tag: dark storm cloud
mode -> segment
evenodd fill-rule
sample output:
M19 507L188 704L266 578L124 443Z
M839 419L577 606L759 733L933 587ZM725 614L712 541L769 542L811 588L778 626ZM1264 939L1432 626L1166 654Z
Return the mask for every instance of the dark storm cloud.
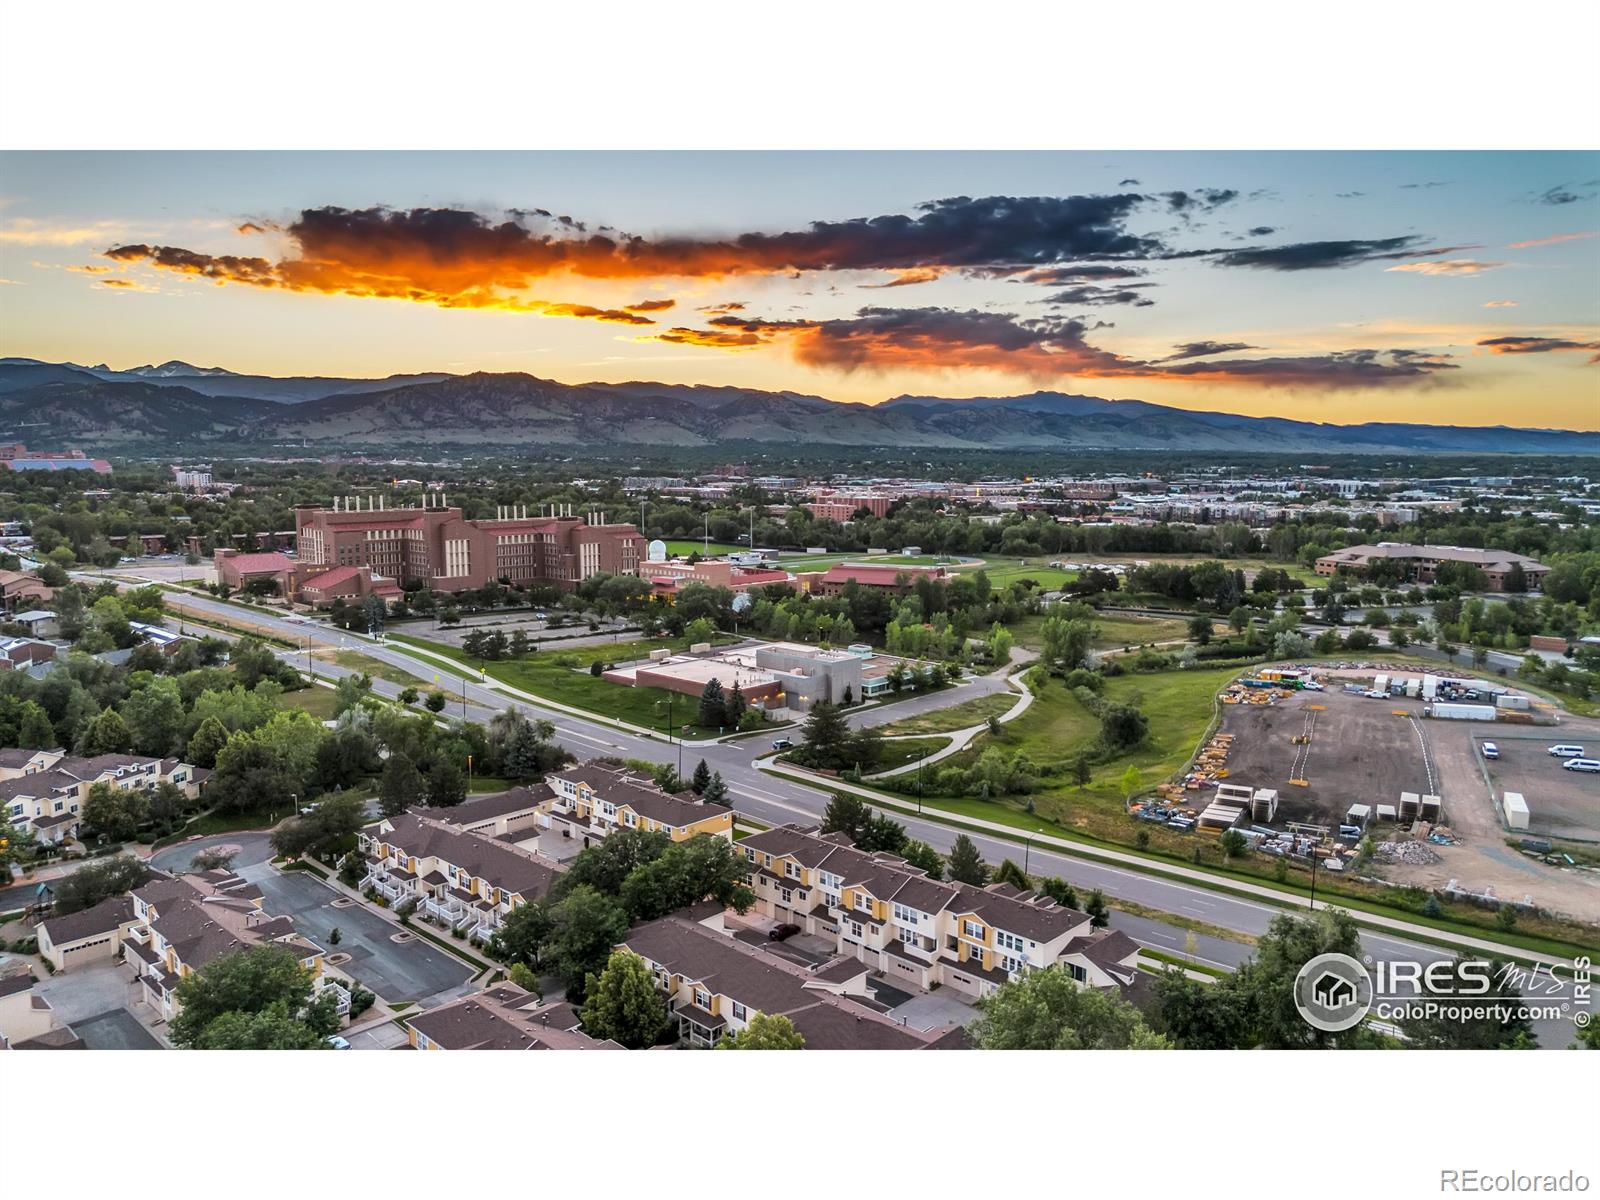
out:
M1154 301L1135 288L1154 286L1148 284L1119 288L1109 288L1086 284L1050 295L1039 303L1066 306L1095 306L1128 305L1139 307L1153 306Z
M1223 252L1214 259L1219 265L1287 271L1338 268L1370 261L1394 260L1438 255L1470 247L1446 247L1418 248L1426 239L1412 235L1380 239L1353 239L1290 243L1279 246L1248 248Z

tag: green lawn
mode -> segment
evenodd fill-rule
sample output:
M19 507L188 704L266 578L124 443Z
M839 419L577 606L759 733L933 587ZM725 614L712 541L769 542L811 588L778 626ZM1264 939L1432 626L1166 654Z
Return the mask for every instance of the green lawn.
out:
M1015 704L1018 698L1016 693L1010 691L982 696L949 707L902 719L879 728L887 736L944 733L966 728L986 722L989 718L1001 716Z
M982 568L993 586L1003 588L1019 580L1033 580L1043 590L1054 591L1077 579L1080 572L1049 567L1049 557L1022 558L984 556L985 564Z
M914 762L926 755L931 755L945 748L951 742L948 737L930 736L883 742L883 755L876 770L880 772L897 768Z
M700 553L702 557L723 555L745 551L748 547L713 541L708 544L700 540L666 540L668 555L688 556L693 553Z
M591 663L625 663L647 658L650 651L663 648L682 651L681 643L667 639L644 640L608 645L544 650L518 661L486 662L469 658L460 648L407 635L391 634L392 639L432 650L464 665L472 678L480 666L492 677L534 695L585 710L604 718L616 719L667 733L669 716L674 730L689 725L689 737L713 736L722 731L718 728L703 729L694 724L698 698L654 688L620 686L588 674Z
M330 689L314 685L297 691L285 693L280 700L284 707L306 711L320 721L333 719L336 694Z
M1094 649L1119 649L1125 646L1138 646L1148 643L1187 638L1187 622L1181 619L1111 615L1100 615L1093 618L1097 633L1091 644ZM1034 649L1042 648L1042 626L1048 614L1040 613L1027 615L1008 626L1017 644Z

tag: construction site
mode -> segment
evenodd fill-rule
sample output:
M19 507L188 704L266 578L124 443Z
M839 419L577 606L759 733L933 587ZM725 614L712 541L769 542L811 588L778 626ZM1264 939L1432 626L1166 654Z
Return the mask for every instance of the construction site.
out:
M1411 679L1354 671L1300 672L1267 670L1230 685L1219 697L1220 722L1184 776L1167 784L1133 815L1203 836L1238 830L1259 852L1317 859L1331 870L1350 869L1484 903L1539 907L1589 921L1600 919L1600 873L1584 865L1593 855L1564 853L1560 840L1600 846L1600 775L1564 770L1548 746L1561 742L1579 743L1600 756L1600 723L1536 705L1533 717L1547 728L1530 727L1526 708L1505 709L1505 693L1484 696L1486 713L1452 719L1434 709L1457 704L1465 680L1426 698ZM1370 838L1372 856L1357 865L1357 847Z

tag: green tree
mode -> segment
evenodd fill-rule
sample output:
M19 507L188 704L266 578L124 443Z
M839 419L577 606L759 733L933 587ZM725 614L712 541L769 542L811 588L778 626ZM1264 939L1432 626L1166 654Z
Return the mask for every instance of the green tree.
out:
M702 758L697 765L692 775L690 785L691 790L698 795L703 796L711 778L711 770L706 760Z
M806 1039L795 1029L791 1019L781 1014L770 1015L758 1012L753 1014L746 1026L735 1033L723 1037L717 1044L718 1050L799 1050L804 1048Z
M548 942L551 965L566 986L568 999L577 1002L583 1000L583 990L589 976L602 970L612 951L625 935L628 927L627 914L616 900L587 886L580 886L569 892L551 911L552 927Z
M873 818L873 810L862 798L849 793L835 793L826 804L819 828L821 833L842 833L856 843Z
M1148 732L1148 720L1143 712L1135 706L1115 703L1105 703L1100 711L1101 729L1101 738L1106 747L1114 752L1129 749L1143 742Z
M132 693L124 702L120 711L128 729L131 747L136 753L163 758L172 753L178 743L186 720L186 716L177 681L170 678L157 678Z
M176 997L182 1008L168 1025L168 1036L180 1048L207 1049L317 1048L339 1026L332 993L313 1000L313 974L299 963L295 950L266 944L224 955L188 975L178 984Z
M1042 894L1054 900L1063 907L1076 910L1078 901L1075 889L1066 881L1058 877L1053 877L1043 881L1040 885L1039 890Z
M654 1045L671 1024L666 1004L645 961L635 953L615 949L598 976L591 974L587 978L581 1015L585 1032L595 1038L612 1040L629 1049L641 1049Z
M728 804L728 786L718 770L713 773L702 794L703 799L709 803Z
M500 961L536 969L540 968L545 945L554 927L549 905L541 901L522 904L512 909L492 936L487 948L490 954Z
M1188 623L1188 634L1190 639L1200 646L1204 646L1209 644L1214 634L1214 623L1210 616L1202 613L1191 617Z
M210 768L215 766L218 755L226 744L230 735L228 728L215 715L206 717L189 737L184 756L195 765Z
M451 758L441 756L434 761L429 770L426 780L427 801L433 807L454 807L464 802L467 795L468 782L465 771Z
M126 893L142 885L152 877L151 869L142 861L127 855L118 855L81 867L53 883L56 915L65 915L91 908L103 900Z
M619 898L629 917L636 922L648 921L708 898L742 913L754 902L754 894L747 885L749 861L724 838L698 835L685 841L671 843L658 857L633 869L622 882Z
M939 880L943 878L944 866L944 859L934 848L925 842L910 839L900 852L909 864L924 871L930 879Z
M336 852L352 845L355 835L367 821L365 802L356 795L327 795L311 805L308 813L294 815L274 830L271 840L275 852L287 858L296 858L303 855Z
M1019 865L1007 857L1002 862L994 874L994 882L1007 884L1021 891L1031 890L1032 882Z
M448 702L446 695L438 690L429 693L424 703L430 713L439 714L444 710Z
M947 869L950 880L978 887L986 886L989 878L988 868L972 839L964 833L957 835L947 861Z
M399 691L397 698L400 704L406 707L410 707L416 704L420 697L418 689L414 687L408 686Z
M421 806L426 799L427 789L426 781L411 759L401 752L391 752L383 770L378 789L380 811L387 817L395 817L413 807Z
M106 782L99 782L92 785L84 802L82 816L85 823L102 839L109 842L122 842L132 839L146 816L147 803L141 790L117 788Z
M1361 1026L1336 1035L1314 1029L1301 1016L1294 1003L1293 985L1300 968L1311 959L1323 953L1345 953L1360 960L1361 952L1358 927L1348 914L1325 909L1305 918L1284 914L1273 919L1266 934L1261 937L1254 960L1235 973L1228 982L1253 998L1255 1036L1253 1044L1278 1049L1345 1047L1362 1044L1364 1033Z
M79 756L92 757L104 754L126 754L132 750L132 738L126 722L115 710L109 708L102 711L92 719L80 734L75 749Z
M1106 928L1109 924L1109 910L1103 892L1097 888L1090 892L1085 902L1083 911L1091 917L1091 927L1096 928Z
M1063 968L1054 967L1030 973L1003 985L979 1003L981 1014L968 1031L979 1048L1002 1050L1119 1049L1149 1049L1170 1048L1166 1039L1148 1029L1136 1007L1111 994L1077 986Z
M15 739L17 747L27 749L51 749L57 747L60 743L56 736L54 728L45 709L31 699L23 702L18 711L17 732Z
M1238 829L1229 829L1222 834L1219 843L1224 863L1230 862L1234 859L1245 856L1249 850L1249 842Z
M1211 984L1192 979L1176 968L1169 968L1158 977L1154 986L1153 1020L1157 1026L1178 1048L1200 1050L1242 1049L1254 1045L1253 1006L1249 997L1227 979Z
M843 715L837 707L827 702L817 702L810 710L802 727L802 743L791 755L804 765L820 769L837 770L850 766L853 760L851 731Z
M720 727L724 722L726 710L723 690L719 679L711 678L705 685L700 696L698 708L698 722L702 727L711 728Z

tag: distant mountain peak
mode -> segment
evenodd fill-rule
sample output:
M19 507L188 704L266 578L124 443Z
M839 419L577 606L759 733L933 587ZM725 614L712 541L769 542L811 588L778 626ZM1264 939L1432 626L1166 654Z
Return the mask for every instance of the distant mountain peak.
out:
M237 376L237 372L218 367L201 367L179 360L169 360L157 366L147 365L129 369L122 374L159 378ZM94 370L110 370L103 365Z

